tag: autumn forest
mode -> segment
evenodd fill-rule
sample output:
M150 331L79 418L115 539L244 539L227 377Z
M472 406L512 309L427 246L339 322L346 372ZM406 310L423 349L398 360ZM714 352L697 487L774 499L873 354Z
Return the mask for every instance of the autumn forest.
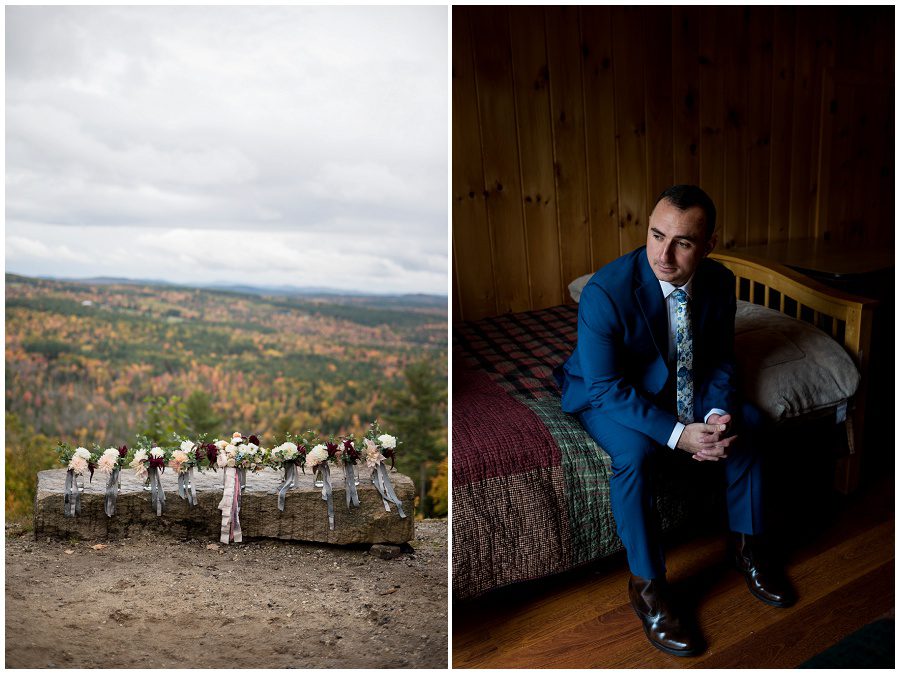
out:
M160 285L45 280L6 274L6 358L7 486L15 487L15 452L33 444L53 446L58 440L82 446L130 443L137 433L164 435L169 430L196 435L219 435L237 430L256 434L267 444L279 442L285 433L315 429L323 435L362 434L374 418L405 441L406 459L398 466L418 480L420 473L431 483L446 469L447 298L424 296L265 295ZM445 497L426 498L429 511ZM7 513L11 506L7 489Z

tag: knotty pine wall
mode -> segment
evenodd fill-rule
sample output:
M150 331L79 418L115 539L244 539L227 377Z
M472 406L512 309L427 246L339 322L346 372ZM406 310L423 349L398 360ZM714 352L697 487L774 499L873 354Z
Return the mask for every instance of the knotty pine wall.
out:
M719 211L719 245L728 248L790 239L816 237L894 246L893 7L490 7L453 7L452 145L453 304L456 321L569 303L566 284L644 243L649 212L656 195L672 183L697 183L713 197Z

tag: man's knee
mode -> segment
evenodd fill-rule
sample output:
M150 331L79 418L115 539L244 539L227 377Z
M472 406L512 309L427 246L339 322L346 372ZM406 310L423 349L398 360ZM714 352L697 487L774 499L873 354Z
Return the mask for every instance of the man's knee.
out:
M612 459L613 470L615 474L634 471L643 471L659 448L654 440L640 432L623 426L592 410L593 413L583 414L581 418L582 424L600 446Z
M613 455L613 469L615 473L627 473L636 472L643 473L651 466L658 449L658 445L648 437L636 432L635 435L627 445L623 446Z

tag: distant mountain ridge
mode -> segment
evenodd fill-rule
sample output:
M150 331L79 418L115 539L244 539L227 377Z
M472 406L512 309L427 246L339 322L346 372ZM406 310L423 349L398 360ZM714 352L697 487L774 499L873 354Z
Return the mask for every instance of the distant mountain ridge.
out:
M6 273L7 280L18 278L29 280L45 280L83 284L106 285L160 286L170 289L187 288L265 296L304 297L310 298L325 297L332 300L362 298L383 301L389 304L394 303L427 307L446 307L447 295L420 293L380 293L350 290L344 290L326 287L300 287L288 285L272 286L257 286L245 284L225 284L221 283L209 284L176 283L155 279L134 279L114 277L72 278L45 276L30 277L20 274Z

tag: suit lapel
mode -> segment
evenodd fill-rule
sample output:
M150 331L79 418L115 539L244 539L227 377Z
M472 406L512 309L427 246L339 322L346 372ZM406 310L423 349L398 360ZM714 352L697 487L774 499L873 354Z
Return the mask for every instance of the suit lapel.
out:
M692 299L691 306L693 326L694 352L703 354L702 337L705 333L705 327L711 303L709 299L711 290L705 269L704 259L698 267L692 286Z
M668 362L668 321L666 307L659 282L653 273L646 256L646 249L642 248L637 262L638 266L638 285L634 292L636 300L651 333L656 347L663 362Z

